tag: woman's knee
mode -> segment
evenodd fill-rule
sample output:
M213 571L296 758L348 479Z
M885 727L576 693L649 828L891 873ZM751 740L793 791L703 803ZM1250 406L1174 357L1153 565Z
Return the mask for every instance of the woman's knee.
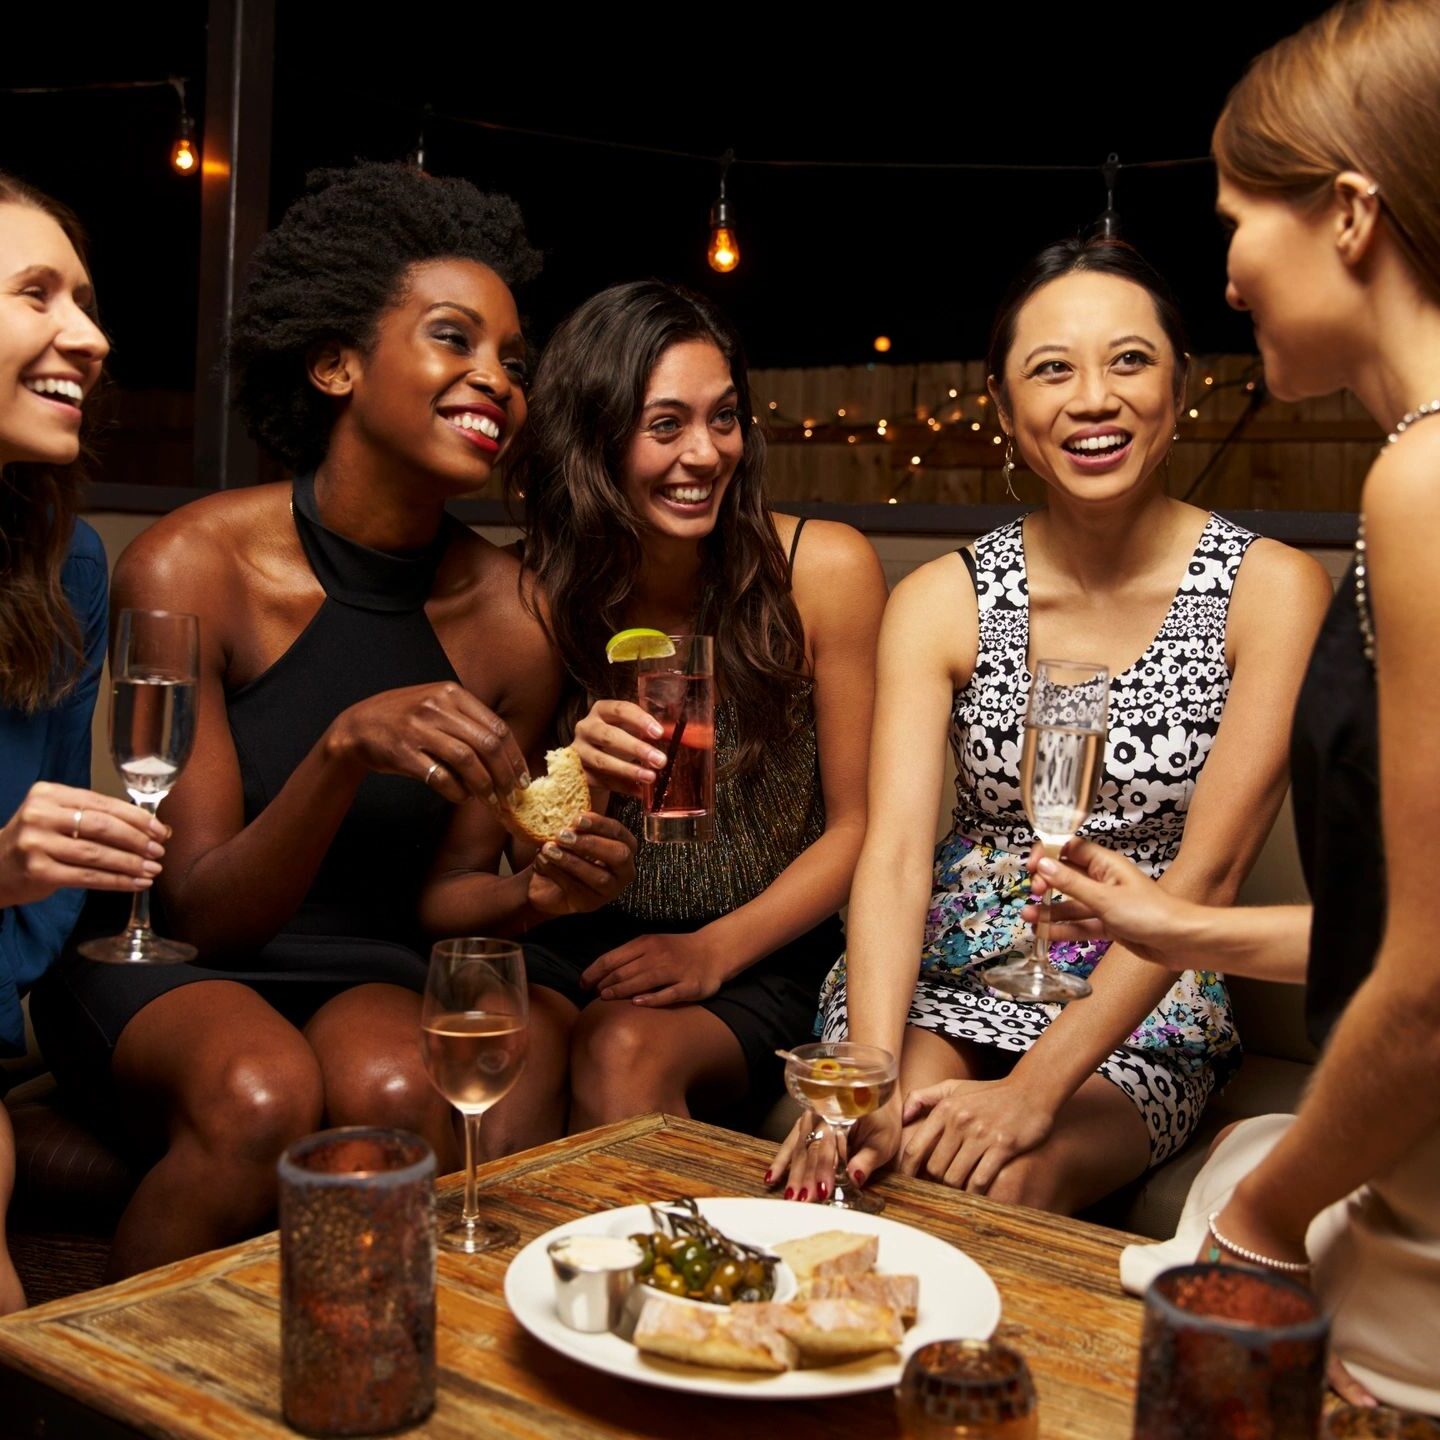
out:
M270 1165L287 1145L318 1128L323 1114L323 1088L318 1063L302 1044L279 1051L236 1051L219 1059L214 1067L190 1087L185 1108L188 1125L207 1151L254 1163Z
M668 1068L666 1048L659 1043L652 1015L637 1012L628 1002L595 1001L586 1011L574 1029L571 1044L571 1084L605 1090L646 1088L663 1078Z
M1044 1151L1043 1149L1015 1157L1000 1172L987 1191L990 1198L1000 1203L1024 1206L1042 1210L1055 1210L1063 1189L1063 1178L1056 1163Z
M339 1056L326 1055L324 1062L324 1108L327 1120L333 1125L358 1124L417 1129L422 1128L428 1115L443 1104L425 1072L419 1053L418 1035L411 1047L386 1051L368 1050L358 1045Z

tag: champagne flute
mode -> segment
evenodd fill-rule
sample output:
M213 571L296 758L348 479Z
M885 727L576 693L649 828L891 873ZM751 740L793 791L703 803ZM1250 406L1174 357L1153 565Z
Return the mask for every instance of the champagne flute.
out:
M198 619L194 614L126 609L119 616L112 662L111 753L131 801L153 815L179 778L193 744L197 703ZM77 948L89 959L111 963L169 964L194 960L197 951L191 945L158 937L150 927L150 890L135 893L130 919L122 934L88 941Z
M847 1170L849 1131L861 1117L880 1109L894 1096L899 1072L894 1055L881 1047L846 1041L804 1043L786 1054L785 1083L792 1097L827 1123L836 1138L836 1166L826 1206L876 1214L884 1209L883 1200L856 1187Z
M432 950L421 1016L424 1065L436 1089L461 1113L464 1122L466 1180L461 1218L442 1229L437 1239L441 1248L475 1255L519 1242L515 1227L480 1218L477 1198L476 1167L481 1115L511 1090L523 1068L526 1053L529 998L522 947L512 942L481 937L439 941Z
M1025 725L1020 777L1023 803L1042 850L1058 859L1063 848L1084 823L1093 806L1103 762L1107 725L1109 670L1100 664L1040 659L1036 662ZM983 972L986 985L1027 1001L1062 1004L1092 993L1087 980L1052 967L1049 954L1050 899L1048 892L1036 922L1034 948L1029 956Z

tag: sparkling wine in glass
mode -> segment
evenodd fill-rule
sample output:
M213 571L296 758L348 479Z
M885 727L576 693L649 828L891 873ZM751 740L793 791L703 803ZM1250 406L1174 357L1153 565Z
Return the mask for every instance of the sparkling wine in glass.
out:
M847 1169L849 1131L860 1118L883 1107L894 1096L898 1075L895 1057L884 1048L847 1041L802 1044L787 1054L785 1076L787 1088L794 1099L827 1123L836 1136L836 1167L826 1205L874 1214L884 1210L882 1199L855 1186Z
M466 1179L461 1217L441 1230L437 1241L442 1248L472 1255L515 1244L520 1237L513 1226L480 1218L477 1198L476 1169L481 1115L512 1089L524 1066L528 1027L528 991L522 948L514 942L481 938L443 940L433 946L422 1009L422 1049L425 1066L435 1088L461 1113L464 1122Z
M125 609L120 613L112 662L111 754L131 800L153 815L178 779L193 745L197 705L198 619L193 614ZM194 946L158 937L150 927L150 891L144 890L135 893L129 923L121 935L90 940L78 948L89 959L113 963L170 964L195 959Z
M1109 669L1096 663L1043 660L1036 661L1025 726L1020 775L1023 803L1042 850L1057 860L1065 844L1080 829L1093 807L1104 756L1108 711ZM1048 893L1035 927L1035 945L1030 956L983 972L986 985L1031 1002L1064 1003L1092 993L1087 980L1058 970L1050 962Z

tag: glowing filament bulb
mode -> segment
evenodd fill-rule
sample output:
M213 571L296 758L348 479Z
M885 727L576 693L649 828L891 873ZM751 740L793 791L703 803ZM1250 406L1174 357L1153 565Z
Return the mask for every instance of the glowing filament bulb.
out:
M710 267L720 273L729 273L738 266L740 259L740 249L732 230L728 226L719 225L712 227L710 243L707 256Z
M187 135L183 135L175 141L172 148L170 160L173 169L179 174L186 175L193 173L198 164L198 159L192 139Z

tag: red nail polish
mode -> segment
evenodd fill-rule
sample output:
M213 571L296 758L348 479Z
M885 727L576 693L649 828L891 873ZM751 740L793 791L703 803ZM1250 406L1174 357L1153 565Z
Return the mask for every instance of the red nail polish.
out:
M862 1185L865 1179L865 1172L858 1169L852 1172L852 1178L857 1186Z
M787 1187L784 1196L784 1200L791 1200L794 1195L793 1187Z
M771 1183L772 1177L772 1170L767 1170L764 1175L764 1183L768 1185Z
M822 1181L817 1184L817 1198L822 1201L826 1199L828 1188L826 1182Z
M803 1187L798 1194L797 1198L800 1202L804 1202L808 1197L808 1187Z

